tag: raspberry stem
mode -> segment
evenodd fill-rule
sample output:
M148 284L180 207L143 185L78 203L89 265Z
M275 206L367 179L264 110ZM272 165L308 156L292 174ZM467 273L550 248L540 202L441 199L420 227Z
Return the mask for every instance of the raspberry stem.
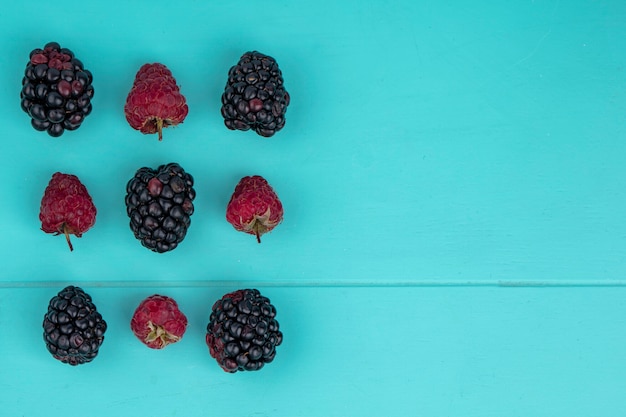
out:
M69 229L65 223L63 223L62 230L66 238L70 251L73 251L73 247L71 243L69 234Z
M156 324L151 321L150 320L147 324L150 331L144 339L146 343L151 343L160 338L160 347L163 348L169 344L179 341L182 338L166 331L164 327L160 325Z
M254 230L257 240L257 241L260 245L261 241L261 235L267 232L267 228L262 224L262 222L257 219L255 219L252 229Z
M156 119L156 124L158 135L159 142L160 141L162 141L162 135L163 123L163 119L162 119L158 117Z

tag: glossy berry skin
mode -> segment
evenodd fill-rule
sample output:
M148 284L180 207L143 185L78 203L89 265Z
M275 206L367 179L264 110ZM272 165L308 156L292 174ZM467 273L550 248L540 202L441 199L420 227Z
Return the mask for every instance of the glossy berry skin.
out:
M130 227L136 237L144 247L158 253L163 253L173 250L184 240L191 223L191 216L194 211L193 201L196 195L193 178L177 162L159 166L156 170L148 167L140 168L127 184L127 194L125 200L128 215L130 219Z
M25 69L20 96L22 110L31 117L31 126L38 131L46 131L51 137L59 137L66 131L77 130L92 110L91 101L94 95L93 81L91 72L83 67L83 63L75 57L72 51L67 48L62 48L57 42L50 42L42 48L38 48L31 51L29 60Z
M159 142L162 140L162 129L169 126L175 126L183 122L189 112L185 97L181 93L176 81L171 72L165 65L157 63L143 65L137 73L131 90L127 97L124 109L126 118L131 127L145 134L151 134L158 133Z
M257 175L243 177L236 186L227 206L226 213L226 220L237 230L249 234L255 235L260 244L262 235L274 229L283 219L284 212L282 204L274 190L263 177Z
M74 250L69 235L74 235L79 238L95 224L97 211L92 199L86 188L75 175L55 172L44 192L40 207L39 218L42 224L41 228L44 232L58 235L65 234L69 248Z
M262 369L264 365L273 361L276 354L276 347L282 343L283 335L276 320L276 309L267 297L262 296L257 289L242 289L227 294L214 303L207 328L206 341L210 354L224 371L231 373L239 371L256 371Z
M239 130L246 131L251 129L261 136L270 137L283 128L285 124L285 114L290 101L290 97L284 86L283 76L275 59L271 57L256 51L252 51L243 54L237 64L230 68L226 85L221 99L222 103L221 112L226 127L231 130Z
M43 319L44 340L47 348L54 358L64 363L74 366L91 362L97 355L104 340L104 335L107 329L107 324L98 311L90 296L79 287L69 285L50 300L47 312Z
M169 297L156 294L143 300L136 309L131 320L131 329L137 338L148 347L154 349L162 349L170 344L175 343L181 340L185 332L187 324L187 318L180 310L175 300Z

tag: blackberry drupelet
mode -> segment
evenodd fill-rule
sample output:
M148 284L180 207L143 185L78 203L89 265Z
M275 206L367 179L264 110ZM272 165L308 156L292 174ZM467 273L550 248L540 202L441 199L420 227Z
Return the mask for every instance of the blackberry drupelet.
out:
M47 131L50 136L59 137L67 130L76 130L92 110L91 100L94 94L91 72L83 68L83 63L75 57L72 51L67 48L61 48L57 42L50 42L42 49L38 48L31 51L22 82L22 89L20 95L22 108L31 118L31 124L37 131Z
M252 129L260 135L266 137L272 136L285 126L285 114L290 101L290 97L284 86L282 74L275 59L259 52L254 51L245 53L240 59L238 63L230 69L226 86L222 98L221 112L227 129L244 131Z
M67 286L51 299L43 321L44 339L47 349L55 358L64 363L74 366L90 362L97 356L99 349L103 342L107 324L93 303L91 297L79 287Z
M190 217L193 213L194 209L193 201L196 193L193 187L194 182L192 176L184 171L177 162L159 166L156 170L146 167L140 168L132 179L127 183L127 194L125 200L131 228L135 236L143 246L155 252L162 253L175 249L184 239L191 222Z
M262 296L257 289L243 289L225 295L213 305L210 320L207 326L206 342L209 348L211 356L215 358L224 371L232 373L239 371L251 371L260 370L265 364L273 361L276 354L276 347L282 343L283 335L279 329L279 323L275 320L276 310L267 297Z

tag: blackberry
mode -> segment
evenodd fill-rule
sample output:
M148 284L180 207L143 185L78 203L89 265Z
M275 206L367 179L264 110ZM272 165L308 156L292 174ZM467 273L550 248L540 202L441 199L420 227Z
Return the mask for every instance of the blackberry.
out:
M282 74L275 59L258 52L247 52L242 56L237 64L230 69L226 86L222 98L221 113L228 129L245 131L252 129L260 135L266 137L272 136L285 126L285 114L290 101L290 97L284 86Z
M20 94L22 110L31 117L31 124L37 131L47 131L50 136L59 137L67 130L76 130L92 110L91 100L94 94L91 72L83 68L83 63L67 48L61 48L57 42L50 42L42 49L38 48L31 51L22 82L22 89Z
M57 359L62 362L73 366L91 362L97 355L99 349L103 342L107 324L93 303L91 297L79 287L67 286L51 299L43 321L44 339L48 351Z
M184 171L177 162L159 166L156 170L146 167L140 168L132 179L127 183L127 194L125 200L131 228L135 236L143 246L155 252L161 253L174 250L185 237L191 221L189 217L193 214L194 208L193 203L196 193L193 187L194 182L192 176Z
M275 320L276 310L267 297L262 296L257 289L243 289L225 295L213 305L210 320L207 326L206 342L209 348L211 357L215 358L224 371L232 373L239 371L251 371L260 370L265 364L273 361L276 354L276 347L282 343L283 336L279 328L279 323Z

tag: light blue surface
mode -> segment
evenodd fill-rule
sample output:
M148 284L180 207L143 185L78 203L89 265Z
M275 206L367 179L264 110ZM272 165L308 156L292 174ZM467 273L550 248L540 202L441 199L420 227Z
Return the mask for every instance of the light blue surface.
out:
M321 416L431 415L436 416L624 416L625 347L626 195L626 2L618 1L416 2L412 1L222 2L84 2L82 1L12 3L1 10L0 105L3 111L1 238L0 309L1 342L0 403L5 415L62 416L74 398L95 416L132 415L159 407L162 415ZM217 368L202 341L210 304L228 290L250 285L261 287L276 304L286 337L275 362L259 374L226 375ZM18 103L21 80L29 51L53 40L73 50L94 75L94 109L81 128L56 140L33 130ZM196 208L186 240L172 253L157 255L140 246L130 231L124 205L125 186L137 168L177 161L196 178ZM228 70L243 52L254 49L276 57L292 99L285 128L270 139L225 129L220 113L220 99ZM110 325L101 357L86 367L67 368L49 358L41 340L41 322L48 299L67 283L78 283L93 295ZM163 143L129 128L122 108L137 69L146 62L160 62L170 67L190 105L185 123L164 133ZM55 170L79 175L99 207L96 225L68 250L62 238L41 233L38 212L43 190ZM224 220L225 207L238 179L251 174L263 175L273 184L285 207L285 221L258 245L253 237L237 232ZM172 293L187 310L191 325L183 344L153 353L136 342L128 329L129 314L140 299L152 292ZM534 288L495 288L533 284Z
M626 246L626 224L618 214L626 211L624 164L626 59L624 51L626 5L622 2L460 2L437 6L410 2L345 2L208 4L203 2L151 2L149 7L112 2L91 5L69 1L62 8L73 10L71 21L50 18L61 6L43 1L34 15L14 6L4 10L1 99L3 111L5 186L16 194L4 200L1 221L6 237L0 242L6 260L1 281L80 279L96 280L244 279L325 281L550 280L623 280ZM53 39L71 48L94 74L94 110L79 130L56 140L34 131L19 106L20 82L29 51ZM128 229L123 201L125 185L138 167L176 161L196 177L197 207L187 239L176 252L160 257L139 246ZM292 99L285 129L268 141L251 133L226 131L220 115L220 96L229 67L248 49L257 49L277 58ZM123 104L138 67L157 60L171 68L189 102L190 113L182 126L166 131L163 143L132 130L123 117ZM100 211L94 228L78 242L71 255L60 241L40 232L37 215L40 198L51 174L58 170L77 174L89 188ZM235 233L224 219L225 206L239 177L260 173L273 184L285 205L285 222L259 245L247 236ZM37 248L37 262L23 262L25 248Z
M260 288L279 308L277 317L286 336L273 362L259 372L231 374L224 373L209 355L203 339L211 302L233 288L171 289L166 292L177 299L190 321L184 339L162 351L151 351L138 342L127 326L136 304L146 295L161 288L132 289L94 288L89 291L110 325L98 357L89 365L73 368L53 360L44 349L38 329L51 289L6 289L0 292L0 324L5 335L0 342L2 365L0 391L5 416L65 416L72 410L87 410L91 416L129 415L202 416L206 415L261 416L447 416L576 417L625 415L624 388L624 334L626 306L624 289L592 288L583 289L407 288Z

